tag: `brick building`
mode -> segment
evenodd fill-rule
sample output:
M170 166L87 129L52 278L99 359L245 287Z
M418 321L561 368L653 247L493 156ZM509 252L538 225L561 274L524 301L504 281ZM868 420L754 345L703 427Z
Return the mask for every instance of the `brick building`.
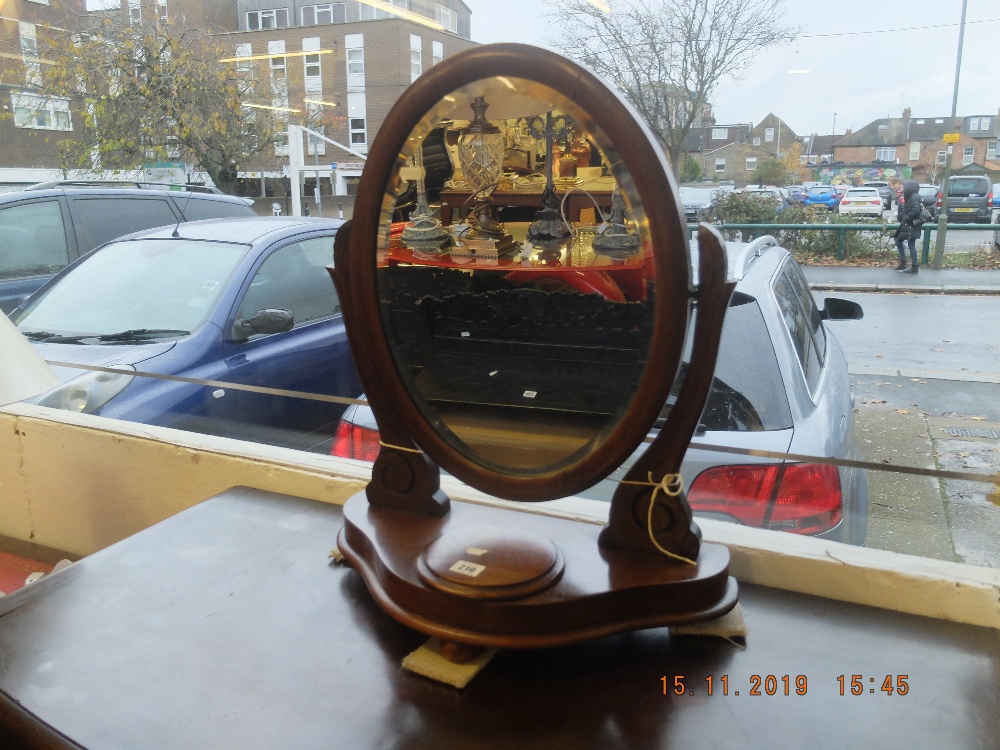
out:
M719 182L732 183L738 187L759 184L755 171L764 160L775 158L771 152L746 142L733 142L723 146L709 150L699 155L705 179Z
M363 155L393 103L414 78L440 60L475 44L469 40L471 13L462 0L391 0L400 17L355 0L317 4L290 0L108 0L100 10L89 0L90 12L118 12L139 23L162 17L211 31L232 48L236 66L240 57L255 58L244 63L267 65L276 94L269 106L280 107L292 123L307 126ZM5 0L0 18L0 102L0 190L16 189L38 181L82 176L60 168L57 143L83 126L79 102L47 102L40 109L37 88L45 36L72 29L88 11L85 0L69 0L58 8L40 0ZM333 164L356 166L361 157L312 137L307 142L307 161L316 161L324 192L330 192L337 177L341 188L350 188L351 170L332 171ZM272 153L268 151L239 166L245 191L265 195L265 178L280 179L287 170L287 143L279 139Z
M875 120L859 130L840 139L834 146L834 161L858 165L869 164L883 169L908 168L913 179L927 183L939 183L944 166L949 159L952 173L986 173L996 177L1000 174L997 151L998 136L1000 132L1000 115L975 115L959 117L913 118L910 108L905 108L902 117ZM945 134L956 134L960 140L949 147L943 140Z
M752 146L761 148L772 156L780 158L783 154L787 154L793 143L798 139L794 131L779 117L770 112L763 120L751 129L747 136L747 140Z

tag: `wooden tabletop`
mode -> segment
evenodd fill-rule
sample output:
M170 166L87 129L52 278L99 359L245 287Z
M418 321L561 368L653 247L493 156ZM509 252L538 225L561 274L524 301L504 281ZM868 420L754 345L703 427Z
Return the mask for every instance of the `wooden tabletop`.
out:
M0 748L165 748L316 749L343 748L781 748L996 748L1000 734L999 639L994 631L741 584L740 596L749 630L746 649L711 637L676 636L660 628L559 649L502 652L461 692L401 670L401 659L426 639L389 619L373 604L357 573L326 559L342 520L339 506L237 487L0 600Z

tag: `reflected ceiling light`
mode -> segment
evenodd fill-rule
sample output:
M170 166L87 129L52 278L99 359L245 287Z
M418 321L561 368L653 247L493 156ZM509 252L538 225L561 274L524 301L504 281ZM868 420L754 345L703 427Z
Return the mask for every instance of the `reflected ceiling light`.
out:
M611 9L609 5L601 0L587 0L591 5L605 13L611 14Z
M331 54L335 51L331 49L322 49L313 51L301 51L282 53L264 54L233 57L220 59L219 63L243 62L247 61L293 57L303 57L309 55Z
M304 98L303 101L306 103L316 104L322 106L334 107L338 106L335 102L326 102L321 100L308 98Z
M16 60L20 62L46 64L55 64L56 61L38 57L32 58L27 58L22 54L13 54L0 52L0 58L4 58ZM0 8L2 8L3 0L0 0Z
M302 110L294 108L274 106L258 104L244 103L240 105L249 108L280 111L294 113L298 113Z
M807 74L812 71L809 69L796 69L787 71L788 75Z
M360 3L388 13L421 25L427 26L436 30L445 31L444 26L436 22L431 19L402 8L397 7L383 0L359 0Z

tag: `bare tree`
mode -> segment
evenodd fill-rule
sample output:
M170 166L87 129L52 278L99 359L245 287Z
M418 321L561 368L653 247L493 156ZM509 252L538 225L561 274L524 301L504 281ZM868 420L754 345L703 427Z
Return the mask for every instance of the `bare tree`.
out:
M795 31L782 26L783 0L618 0L608 14L584 0L570 0L552 14L561 35L553 43L567 55L584 63L616 85L661 140L676 173L682 163L685 137L703 114L721 78L739 75L751 62L755 54L790 37Z

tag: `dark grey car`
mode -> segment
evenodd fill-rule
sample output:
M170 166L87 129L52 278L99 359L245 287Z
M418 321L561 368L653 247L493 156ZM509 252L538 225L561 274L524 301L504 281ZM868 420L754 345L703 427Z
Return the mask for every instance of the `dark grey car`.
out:
M214 218L254 217L251 200L221 194L214 190L189 188L180 190L167 189L167 185L139 185L111 187L104 183L84 183L47 184L0 196L0 309L7 314L61 269L88 252L109 241L133 232L180 222Z
M817 536L859 545L866 540L868 509L867 473L863 470L824 462L828 459L861 459L855 434L853 400L844 352L824 321L862 317L858 304L829 297L820 311L795 260L768 235L749 244L728 243L730 275L738 281L726 317L713 386L681 471L694 514L765 528ZM377 425L368 406L352 406L345 412L331 451L334 455L373 461L379 450ZM579 494L584 497L609 501L631 460L601 483ZM787 453L818 458L814 461L781 458ZM750 450L777 454L773 456L747 455Z
M989 178L984 175L964 175L950 177L948 183L948 190L947 221L957 223L990 223L992 215L992 184Z

